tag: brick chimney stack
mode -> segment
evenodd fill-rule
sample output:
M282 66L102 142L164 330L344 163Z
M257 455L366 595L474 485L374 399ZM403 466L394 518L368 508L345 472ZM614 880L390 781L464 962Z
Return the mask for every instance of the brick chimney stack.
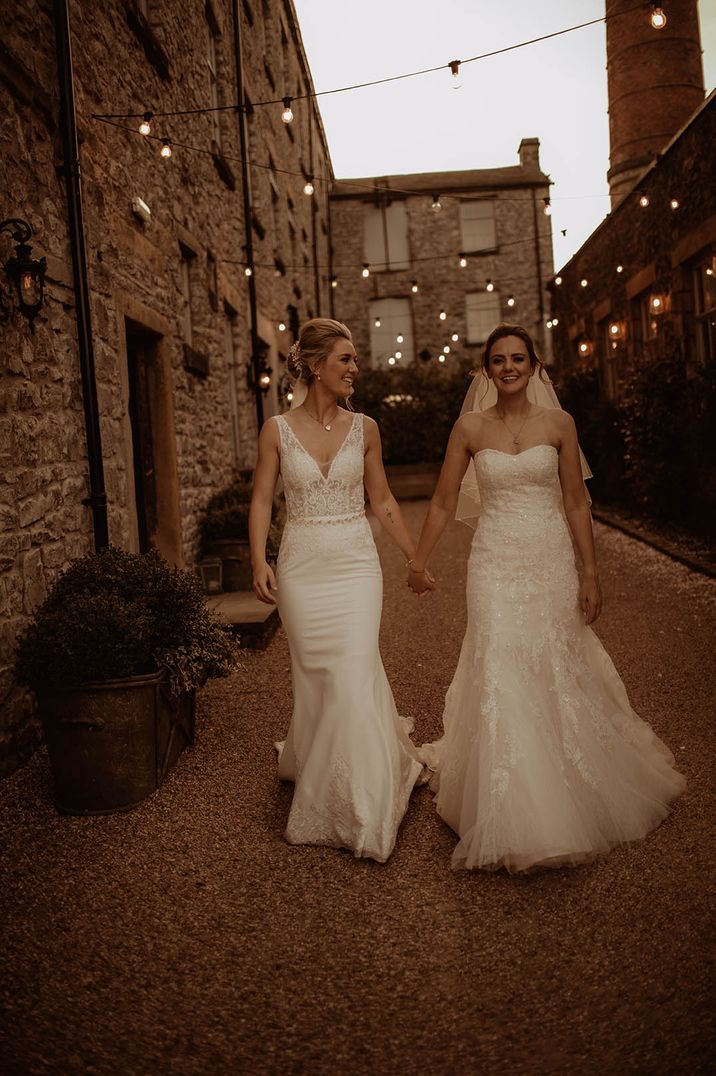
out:
M663 148L704 100L704 86L697 4L697 0L662 0L668 23L657 31L650 24L650 4L635 7L634 0L606 0L607 60L610 136L610 166L608 177L613 208L633 186L639 174Z

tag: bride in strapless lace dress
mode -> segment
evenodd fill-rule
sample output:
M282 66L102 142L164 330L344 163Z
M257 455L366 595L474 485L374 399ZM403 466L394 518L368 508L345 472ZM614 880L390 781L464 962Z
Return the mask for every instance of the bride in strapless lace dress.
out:
M462 479L471 463L475 468L462 489L472 487L478 517L467 572L467 627L455 675L445 700L443 739L423 747L423 759L432 769L437 811L459 836L452 866L522 871L537 866L562 866L587 861L617 844L640 839L667 817L670 802L686 787L669 750L632 710L622 681L591 626L601 609L589 507L574 422L557 406L540 407L530 400L542 370L527 332L516 326L499 326L486 342L484 374L478 375L497 400L492 407L463 414L454 427L440 478L411 567L409 583L418 594L429 587L420 570L456 509ZM572 538L582 561L581 581L576 569Z
M296 377L293 408L289 415L270 418L261 431L251 510L250 530L255 593L262 601L277 602L291 651L294 710L286 740L278 744L280 777L296 783L285 835L289 843L339 846L382 862L389 858L412 789L423 769L409 735L411 725L399 717L379 653L378 640L382 606L382 576L377 551L364 506L364 486L377 519L409 559L415 547L384 477L378 428L371 419L338 406L338 399L349 396L358 370L349 331L341 324L326 318L307 322L289 353L289 368ZM283 481L288 512L275 577L264 556L271 504L279 471Z

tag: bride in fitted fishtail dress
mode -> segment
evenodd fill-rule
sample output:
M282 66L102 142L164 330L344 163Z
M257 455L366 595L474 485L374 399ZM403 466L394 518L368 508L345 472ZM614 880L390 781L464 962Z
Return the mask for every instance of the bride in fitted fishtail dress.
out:
M291 651L294 709L286 740L279 744L279 776L296 784L284 837L292 844L317 844L349 848L357 855L385 861L391 853L411 791L422 770L405 721L399 718L379 653L379 633L382 605L382 571L364 506L364 481L378 519L409 558L414 548L384 477L377 426L367 417L338 408L337 397L349 394L356 371L355 352L346 327L327 319L316 319L305 326L289 360L298 380L295 392L308 384L306 400L287 415L270 419L262 431L252 510L252 554L256 594L263 600L276 599ZM287 512L275 579L265 561L265 537L270 510L267 506L279 470L283 480Z
M432 769L437 811L459 836L452 860L455 867L519 870L582 863L620 843L641 839L669 814L669 803L684 789L685 779L675 771L673 755L631 707L625 687L592 626L601 608L590 516L573 421L544 388L545 407L532 403L542 373L529 335L518 326L501 326L487 339L484 372L477 377L485 409L465 412L454 427L441 476L411 567L410 584L418 593L430 588L420 570L457 504L461 481L477 523L467 568L467 627L456 671L445 701L443 739L423 747L423 758ZM576 569L572 537L582 558L582 579Z

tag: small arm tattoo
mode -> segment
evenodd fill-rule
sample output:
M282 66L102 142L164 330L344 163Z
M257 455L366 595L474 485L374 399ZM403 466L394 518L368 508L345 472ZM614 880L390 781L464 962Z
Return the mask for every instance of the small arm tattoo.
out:
M394 523L394 519L390 508L388 506L385 510L387 517L390 519L391 523Z

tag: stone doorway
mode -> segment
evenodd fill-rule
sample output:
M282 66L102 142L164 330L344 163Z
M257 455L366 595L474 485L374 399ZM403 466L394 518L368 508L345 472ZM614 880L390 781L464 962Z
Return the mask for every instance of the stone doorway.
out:
M136 522L136 544L141 553L155 547L170 563L181 564L183 560L181 534L176 447L173 410L172 379L164 337L127 318L125 322L127 385L127 410L131 435L131 470L134 490L133 503L129 505Z

